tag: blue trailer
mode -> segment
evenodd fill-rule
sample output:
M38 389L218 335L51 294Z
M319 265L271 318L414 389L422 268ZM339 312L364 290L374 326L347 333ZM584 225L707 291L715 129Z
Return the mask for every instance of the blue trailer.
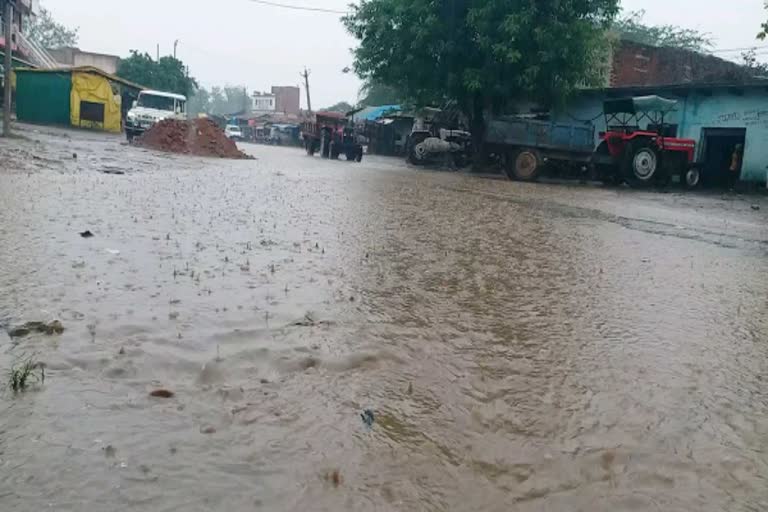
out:
M560 162L566 165L584 168L593 162L595 143L595 127L590 123L565 124L522 117L509 116L494 118L487 122L485 143L489 151L501 156L508 178L533 182L539 175L545 162Z

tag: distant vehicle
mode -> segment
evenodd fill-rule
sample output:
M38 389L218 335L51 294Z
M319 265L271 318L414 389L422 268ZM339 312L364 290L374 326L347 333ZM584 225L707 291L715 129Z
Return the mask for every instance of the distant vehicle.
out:
M165 119L187 119L186 108L187 97L178 94L149 90L140 91L138 98L133 104L133 108L128 111L126 118L126 134L129 141L140 135L158 122Z
M240 141L244 140L243 132L239 126L235 125L226 125L225 130L225 135L229 138L235 141Z
M345 155L346 160L360 162L363 157L363 146L357 142L352 128L343 114L331 112L318 112L315 116L315 122L305 122L301 128L302 135L306 152L310 156L319 151L322 158L338 159L341 154Z

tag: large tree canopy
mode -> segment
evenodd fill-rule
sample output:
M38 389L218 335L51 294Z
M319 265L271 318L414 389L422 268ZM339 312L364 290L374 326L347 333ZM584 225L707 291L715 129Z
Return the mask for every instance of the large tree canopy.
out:
M171 56L162 57L158 60L153 60L149 54L131 50L131 56L121 60L116 75L149 88L191 96L197 88L196 81L188 76L183 62Z
M644 24L645 11L641 10L628 13L618 18L613 25L613 29L621 39L652 46L681 48L696 51L705 51L713 47L711 35L694 29L684 28L672 25L660 25L656 26Z
M354 69L364 80L396 88L417 104L442 103L446 100L455 100L472 117L474 126L480 128L483 110L503 108L510 100L525 96L556 103L579 85L594 83L605 63L604 47L607 42L604 36L618 10L618 0L531 1L527 0L362 0L343 20L348 30L360 43L354 54Z
M78 42L78 28L70 29L56 22L47 9L41 8L37 16L33 17L27 31L27 36L31 40L44 48L59 48L67 46L76 46Z

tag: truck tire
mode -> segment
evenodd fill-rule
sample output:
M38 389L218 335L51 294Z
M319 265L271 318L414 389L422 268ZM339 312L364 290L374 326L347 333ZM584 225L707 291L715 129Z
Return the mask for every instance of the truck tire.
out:
M652 141L648 140L638 140L628 145L625 151L623 163L623 172L625 180L634 188L639 188L646 187L654 183L655 179L661 168L660 155L658 149Z
M529 182L536 181L542 169L542 160L539 152L534 149L528 148L524 148L510 154L508 157L507 165L505 167L507 176L511 179Z

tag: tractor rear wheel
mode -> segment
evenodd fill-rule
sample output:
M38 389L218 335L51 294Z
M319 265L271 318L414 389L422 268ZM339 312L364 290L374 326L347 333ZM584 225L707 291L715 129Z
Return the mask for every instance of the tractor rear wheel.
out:
M658 149L652 141L648 140L639 140L628 145L624 156L623 171L625 180L633 187L639 188L648 186L653 183L656 176L660 168L660 155Z

